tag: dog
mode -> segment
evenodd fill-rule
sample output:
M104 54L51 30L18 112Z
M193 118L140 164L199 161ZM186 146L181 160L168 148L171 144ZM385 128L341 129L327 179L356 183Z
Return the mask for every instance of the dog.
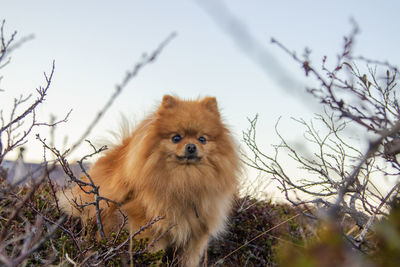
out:
M99 194L113 202L100 201L101 219L106 235L116 230L121 224L119 209L128 217L128 228L133 233L160 215L164 218L146 229L140 234L139 238L149 238L150 242L157 239L151 251L165 250L171 248L177 251L180 258L180 266L198 266L209 240L223 231L237 191L238 179L241 170L238 150L230 132L221 118L216 99L212 97L192 100L184 100L175 96L165 95L159 107L149 115L119 144L109 149L90 169L89 174L99 189ZM74 216L80 217L84 222L96 216L96 208L92 205L88 205L82 209L77 208L76 204L81 205L94 202L94 194L84 193L91 188L75 186L72 189L57 193L62 210Z

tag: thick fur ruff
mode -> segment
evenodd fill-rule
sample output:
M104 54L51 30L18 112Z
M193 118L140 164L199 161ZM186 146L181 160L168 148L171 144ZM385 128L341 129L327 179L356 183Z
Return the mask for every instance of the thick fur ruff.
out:
M128 217L129 230L133 232L158 216L166 216L163 220L159 221L143 232L140 237L147 237L154 240L163 234L162 238L156 242L154 250L164 249L171 247L181 252L181 266L197 266L211 236L215 236L223 230L237 189L237 178L240 166L236 147L226 126L222 123L215 98L209 97L196 100L182 100L173 96L166 95L158 109L139 124L129 137L124 138L121 144L110 149L91 168L90 175L99 189L100 195L119 203L121 209ZM73 189L58 193L62 209L69 214L81 217L84 222L95 216L96 212L94 205L87 206L81 211L75 208L72 199L81 204L93 202L93 194L86 194L76 185ZM107 234L120 228L121 222L117 205L101 201L101 216L105 231Z

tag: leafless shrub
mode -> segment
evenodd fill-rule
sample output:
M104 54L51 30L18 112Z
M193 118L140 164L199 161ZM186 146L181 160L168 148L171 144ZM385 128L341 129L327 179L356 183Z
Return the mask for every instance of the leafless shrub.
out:
M316 119L308 123L302 119L294 120L305 128L304 141L315 147L311 156L290 144L281 134L276 124L276 131L281 143L274 146L274 152L271 156L262 151L257 144L256 125L258 118L249 119L250 125L249 129L243 133L243 140L250 151L250 155L244 155L246 163L252 167L267 173L280 184L280 188L288 201L297 206L316 203L332 221L347 215L354 220L361 230L348 236L354 246L359 248L377 216L386 216L390 210L390 200L399 194L399 182L400 166L397 160L397 155L400 151L400 143L398 133L400 129L400 110L397 95L398 69L389 63L370 60L352 56L352 49L358 29L355 24L353 31L344 40L344 46L333 67L328 67L328 57L323 57L321 69L314 66L310 59L310 51L306 49L301 58L274 39L271 40L294 59L303 69L306 76L315 80L317 86L306 90L324 106L324 114L316 114ZM366 151L349 138L349 126L369 136L369 140ZM305 172L305 177L296 177L288 172L287 162L280 159L283 152L297 163L298 167ZM390 190L382 190L380 186L385 177L389 178L391 186ZM356 66L367 64L366 74ZM385 67L384 77L377 71ZM320 214L307 214L307 215L320 218ZM371 62L376 67L371 67Z
M67 120L69 114L62 120L49 123L43 122L39 122L36 117L36 110L39 105L44 102L53 77L55 66L54 62L49 76L45 72L45 85L36 89L37 98L32 101L32 95L15 98L8 118L5 117L4 110L0 110L0 168L3 173L1 179L0 201L2 202L0 232L0 261L7 266L17 266L22 264L46 242L53 236L58 227L48 225L41 216L33 216L31 219L25 212L26 205L30 202L37 190L45 179L44 175L33 182L29 189L22 189L17 186L30 177L20 177L16 183L12 184L8 184L6 180L7 176L7 171L2 168L1 164L7 154L26 143L34 128L40 126L44 126L53 127L58 124ZM23 43L32 38L30 37L23 38L16 42L16 32L12 33L8 39L4 32L5 23L4 19L1 24L0 33L0 70L10 63L10 54ZM57 225L61 223L65 220L65 216L61 216L57 221Z

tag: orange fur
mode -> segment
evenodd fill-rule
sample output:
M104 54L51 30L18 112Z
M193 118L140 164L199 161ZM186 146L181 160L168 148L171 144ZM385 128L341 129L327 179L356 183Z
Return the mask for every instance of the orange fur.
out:
M157 216L166 216L147 230L140 236L155 239L171 228L156 244L154 250L163 249L170 246L182 252L182 266L197 266L210 236L215 236L223 230L237 187L237 178L239 170L239 161L236 148L228 129L222 123L215 98L211 97L195 100L182 100L173 96L165 95L158 109L139 124L130 136L126 137L121 144L112 148L94 164L90 171L90 175L99 187L100 195L113 200L121 204L121 210L127 215L130 231L134 232ZM71 204L70 199L75 198L81 203L93 202L93 196L84 193L76 186L70 191L58 194L63 210L84 220L95 216L95 206L87 206L83 212L78 212ZM102 202L102 220L106 234L116 229L121 225L116 205ZM187 144L193 144L197 148L195 158L187 157ZM181 139L179 142L174 142L171 138L179 133ZM205 144L198 138L205 137Z

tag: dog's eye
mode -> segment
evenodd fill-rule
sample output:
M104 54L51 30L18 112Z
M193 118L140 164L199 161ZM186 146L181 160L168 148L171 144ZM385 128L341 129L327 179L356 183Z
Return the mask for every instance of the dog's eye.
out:
M206 138L202 136L198 138L199 142L203 144L207 143L206 142Z
M176 144L177 143L179 143L182 139L182 138L179 134L175 134L177 135L174 135L171 139L172 142Z

